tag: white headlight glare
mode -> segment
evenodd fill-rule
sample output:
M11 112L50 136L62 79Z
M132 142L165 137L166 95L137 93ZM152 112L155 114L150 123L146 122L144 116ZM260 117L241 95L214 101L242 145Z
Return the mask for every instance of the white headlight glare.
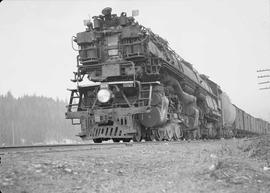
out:
M111 97L111 92L107 89L100 89L97 94L97 98L101 103L105 103L109 101Z

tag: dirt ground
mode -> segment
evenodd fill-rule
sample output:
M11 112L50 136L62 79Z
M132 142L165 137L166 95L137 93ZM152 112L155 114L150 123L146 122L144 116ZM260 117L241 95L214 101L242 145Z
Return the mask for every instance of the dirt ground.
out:
M0 152L1 159L0 172L0 190L4 193L12 192L27 193L33 192L42 193L54 192L52 193L95 192L99 193L108 192L134 193L145 192L161 193L170 192L205 192L209 193L213 192L235 192L239 193L262 192L270 192L270 176L269 159L270 145L269 138L256 138L254 139L234 139L214 141L183 141L176 143L148 144L150 143L112 146L95 146L57 151Z

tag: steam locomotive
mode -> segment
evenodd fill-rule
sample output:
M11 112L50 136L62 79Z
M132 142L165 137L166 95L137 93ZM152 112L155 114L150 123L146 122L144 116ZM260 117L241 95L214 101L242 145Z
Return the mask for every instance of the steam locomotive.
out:
M127 142L132 139L137 142L143 139L148 140L177 140L183 138L209 138L228 137L243 133L246 127L238 128L240 119L236 116L243 116L243 112L239 115L240 109L233 105L228 97L215 82L211 81L206 75L200 74L194 69L192 64L186 61L170 48L167 41L135 21L136 11L130 17L124 12L118 16L112 13L112 9L108 7L102 10L102 15L95 16L90 20L84 20L86 30L72 37L72 42L78 44L72 47L78 52L77 61L77 69L72 80L77 85L75 89L70 89L71 94L69 103L67 107L66 118L72 120L72 125L81 124L81 132L77 135L84 140L92 140L96 143L111 139L115 142L122 140ZM266 122L264 132L270 132L270 124Z

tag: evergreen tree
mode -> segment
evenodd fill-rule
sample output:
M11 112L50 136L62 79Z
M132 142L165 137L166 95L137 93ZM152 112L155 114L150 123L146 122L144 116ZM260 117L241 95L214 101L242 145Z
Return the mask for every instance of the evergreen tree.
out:
M50 140L59 141L64 139L81 140L74 136L78 133L78 129L71 125L70 121L65 119L64 115L66 110L65 106L67 102L57 99L55 100L51 98L39 96L30 96L26 95L22 97L16 98L9 92L5 95L0 95L0 146L21 145L30 145L38 143L45 143Z

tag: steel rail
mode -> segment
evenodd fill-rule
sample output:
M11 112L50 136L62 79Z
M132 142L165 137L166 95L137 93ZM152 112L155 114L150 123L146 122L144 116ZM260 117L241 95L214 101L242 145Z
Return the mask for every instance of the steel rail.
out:
M16 146L2 146L1 145L0 150L11 149L30 149L47 148L56 148L60 147L58 148L65 147L79 147L95 145L110 145L115 143L104 143L98 144L94 143L90 143L88 144L59 144L43 145L32 145Z
M207 142L218 141L221 139L210 139L206 140L189 140L169 141L155 141L135 142L123 142L118 143L114 142L110 143L99 143L79 144L64 144L44 145L36 145L30 146L32 145L22 146L5 146L0 147L0 152L4 152L15 151L20 150L18 151L29 150L44 150L48 149L53 152L54 150L51 149L55 149L69 148L86 147L91 147L114 146L124 146L143 145L158 145L162 144L167 145L181 144L186 143L194 143ZM79 149L74 149L77 150Z

